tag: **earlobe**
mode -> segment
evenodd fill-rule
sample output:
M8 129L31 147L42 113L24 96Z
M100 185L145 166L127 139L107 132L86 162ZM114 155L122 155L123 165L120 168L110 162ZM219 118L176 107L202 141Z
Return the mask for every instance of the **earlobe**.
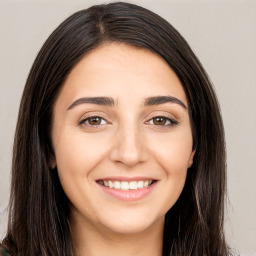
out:
M188 164L188 168L190 168L191 167L193 163L193 159L196 151L196 148L195 150L191 152L191 154L189 158Z
M50 157L52 158L49 160L49 165L50 169L55 169L57 165L56 166L56 161L54 157Z
M46 150L46 154L48 165L49 168L51 169L55 169L57 165L55 155L53 148L53 147L48 144L47 145Z
M55 169L57 165L55 156L52 149L51 152L49 149L48 151L48 157L49 155L48 160L48 167L51 169Z

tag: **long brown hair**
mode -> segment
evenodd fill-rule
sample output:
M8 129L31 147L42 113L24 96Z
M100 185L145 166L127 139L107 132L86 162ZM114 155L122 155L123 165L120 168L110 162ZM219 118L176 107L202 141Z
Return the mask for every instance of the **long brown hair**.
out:
M104 5L98 5L75 13L66 20L52 33L43 46L34 62L27 80L21 101L15 137L13 154L11 194L8 231L4 242L11 254L20 256L31 255L55 256L72 255L72 242L69 229L69 202L59 182L57 169L51 170L49 166L49 161L54 153L51 145L50 136L53 106L66 78L74 66L89 52L105 42L117 42L139 47L146 48L162 57L179 77L187 96L193 137L193 146L196 151L193 166L189 169L184 190L176 203L166 214L165 222L163 248L163 255L182 256L180 255L192 256L205 255L209 256L228 255L228 249L224 238L223 227L224 204L226 185L226 158L223 125L218 102L210 81L202 66L183 37L165 20L156 14L146 9L132 4L118 2Z

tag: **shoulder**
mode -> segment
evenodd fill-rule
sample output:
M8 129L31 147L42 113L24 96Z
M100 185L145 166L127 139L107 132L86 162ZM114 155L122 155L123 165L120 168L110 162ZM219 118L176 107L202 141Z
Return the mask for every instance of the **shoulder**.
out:
M9 254L7 249L6 249L2 243L0 243L0 256L10 256L10 254Z

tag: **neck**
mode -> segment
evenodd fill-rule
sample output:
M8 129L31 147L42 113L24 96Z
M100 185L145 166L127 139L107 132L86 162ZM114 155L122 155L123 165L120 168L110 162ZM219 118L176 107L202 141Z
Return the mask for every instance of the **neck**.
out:
M151 255L154 256L162 256L163 242L163 238L164 218L159 220L146 230L141 231L143 232L129 234L125 233L125 234L116 233L107 229L107 228L91 226L89 223L84 224L84 225L77 221L71 220L71 234L74 247L74 254L77 256L81 256L85 255L90 256L96 256L100 255L109 256L117 255L128 256L132 255L141 256Z

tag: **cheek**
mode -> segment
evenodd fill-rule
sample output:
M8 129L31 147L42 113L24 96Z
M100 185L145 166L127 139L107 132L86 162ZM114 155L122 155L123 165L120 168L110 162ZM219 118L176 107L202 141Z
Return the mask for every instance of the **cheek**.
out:
M187 169L189 166L189 162L192 151L192 144L193 142L192 135L189 129L182 129L178 132L174 133L166 134L166 136L160 137L157 138L157 144L155 139L151 141L151 150L156 160L162 167L168 175L179 176L180 174L183 178L186 173Z
M87 176L93 168L104 156L106 151L106 147L103 147L102 140L97 139L92 136L88 136L84 135L80 132L73 132L72 130L68 130L62 132L55 144L55 154L57 167L60 172L72 173L72 175L78 175Z
M178 199L183 189L186 180L188 165L190 157L192 150L192 136L188 129L188 132L171 134L171 133L166 135L165 138L158 139L158 147L151 147L156 162L161 166L162 172L163 185L161 189L162 198L158 199L163 208L163 212L161 213L166 213L175 203Z
M91 195L90 189L94 182L93 176L94 174L93 170L94 170L106 155L107 149L101 138L97 135L98 139L94 136L84 134L80 131L74 131L74 129L65 128L55 141L54 146L57 168L60 181L64 191L72 204L76 207L80 205L82 201L89 205L93 204L92 199L89 195ZM87 209L84 211L91 212L91 210Z

